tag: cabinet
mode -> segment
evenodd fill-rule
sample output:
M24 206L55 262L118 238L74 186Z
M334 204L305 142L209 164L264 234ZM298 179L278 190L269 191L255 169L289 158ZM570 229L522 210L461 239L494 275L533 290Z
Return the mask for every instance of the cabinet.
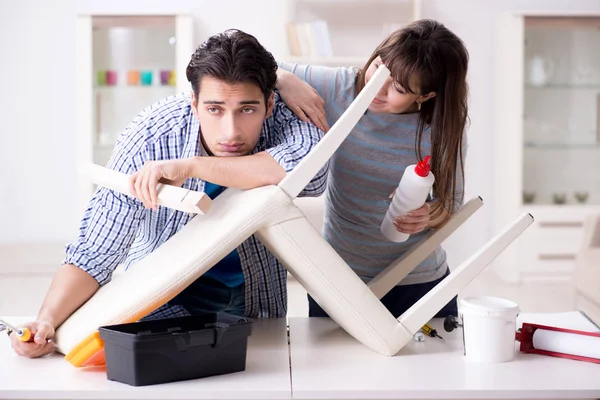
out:
M530 212L537 221L498 259L496 271L512 282L528 279L571 280L576 258L582 244L584 220L591 214L600 212L600 45L600 12L596 15L583 14L548 14L544 15L506 14L499 19L496 31L495 62L494 143L495 161L493 212L495 229L520 212Z
M77 20L77 134L78 204L83 211L95 187L85 175L85 169L91 163L106 165L119 134L141 110L156 101L173 94L190 90L185 74L190 55L194 52L192 16L188 15L122 15L78 15Z
M177 74L175 63L175 47L177 43L175 28L175 18L167 16L148 17L93 17L92 22L92 66L93 88L93 127L94 163L101 165L106 164L118 135L143 108L163 98L176 93Z
M308 64L338 66L352 66L363 67L374 49L388 34L408 23L420 18L421 12L421 0L287 0L285 15L288 52L281 58L286 61Z

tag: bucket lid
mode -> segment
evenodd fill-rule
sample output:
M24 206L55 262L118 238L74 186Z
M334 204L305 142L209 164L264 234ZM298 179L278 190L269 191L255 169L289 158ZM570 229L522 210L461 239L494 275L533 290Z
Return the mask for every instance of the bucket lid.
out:
M518 304L509 300L490 296L476 296L474 297L468 297L461 300L460 307L460 312L465 315L469 315L485 317L508 317L512 318L517 316L521 312Z

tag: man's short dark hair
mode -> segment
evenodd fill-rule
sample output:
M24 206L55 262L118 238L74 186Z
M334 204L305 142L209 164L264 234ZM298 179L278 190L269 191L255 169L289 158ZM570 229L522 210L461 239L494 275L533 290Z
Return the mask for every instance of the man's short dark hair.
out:
M235 83L250 82L256 84L265 96L265 104L275 87L277 77L276 72L278 67L273 55L263 47L254 36L236 29L231 29L211 37L196 49L186 70L187 79L191 83L193 91L197 99L200 88L200 82L205 75L231 84Z

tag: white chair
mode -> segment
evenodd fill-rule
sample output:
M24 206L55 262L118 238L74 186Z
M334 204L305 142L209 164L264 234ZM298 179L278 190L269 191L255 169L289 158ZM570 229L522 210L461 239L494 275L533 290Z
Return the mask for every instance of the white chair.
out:
M323 238L294 203L296 196L325 164L362 116L389 74L387 68L381 66L356 99L310 154L277 186L268 186L245 191L228 189L214 200L208 213L198 215L174 236L128 271L98 290L95 295L59 327L56 334L57 349L75 366L99 364L103 362L102 343L97 334L99 326L136 321L170 300L250 236L254 234L279 260L325 311L352 336L376 352L389 356L396 354L413 336L417 331L474 278L523 231L533 222L532 215L525 214L516 219L399 318L394 318L379 299L393 287L483 204L481 198L475 198L465 204L449 222L416 245L408 254L384 271L367 286L350 268ZM93 177L94 182L103 181L105 186L122 189L127 177L111 174L111 179L103 179L103 170L95 170L100 176Z

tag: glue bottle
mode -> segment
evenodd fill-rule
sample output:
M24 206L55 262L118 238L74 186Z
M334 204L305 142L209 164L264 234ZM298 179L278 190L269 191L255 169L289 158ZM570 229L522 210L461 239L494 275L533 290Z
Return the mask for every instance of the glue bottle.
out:
M380 229L382 233L388 240L399 243L407 240L410 235L397 230L393 223L398 217L421 207L425 203L434 183L434 175L431 173L430 156L427 156L416 164L409 165L405 170L391 203L381 225Z

